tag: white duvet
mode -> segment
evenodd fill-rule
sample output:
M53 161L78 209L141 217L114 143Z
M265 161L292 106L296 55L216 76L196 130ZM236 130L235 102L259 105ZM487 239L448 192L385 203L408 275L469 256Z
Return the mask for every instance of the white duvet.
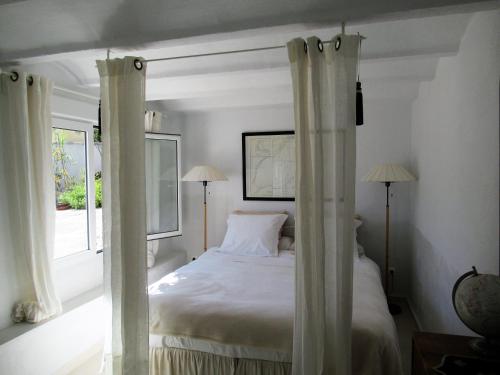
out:
M294 253L283 252L277 257L252 257L224 254L211 249L195 261L164 277L149 288L151 346L166 346L203 351L226 356L291 362L293 329L294 293ZM353 374L373 375L384 374L401 374L400 354L393 320L388 311L377 266L367 257L355 261L353 315Z

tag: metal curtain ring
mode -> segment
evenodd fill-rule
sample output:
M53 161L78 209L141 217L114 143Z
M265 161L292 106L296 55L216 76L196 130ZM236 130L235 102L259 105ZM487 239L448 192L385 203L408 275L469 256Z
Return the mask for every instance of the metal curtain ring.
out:
M335 50L339 51L338 50L340 49L341 43L341 39L342 38L338 37L337 38L335 41Z
M318 39L317 44L318 48L320 52L323 52L324 47L322 41Z
M34 82L33 75L32 77L31 75L27 77L27 81L29 86L32 86Z
M304 50L307 55L308 49L307 43L305 40L304 43Z
M18 80L19 76L18 72L14 71L12 71L10 77L13 82L16 82Z
M134 61L134 65L137 70L142 70L143 66L143 64L141 60L139 59L135 59Z

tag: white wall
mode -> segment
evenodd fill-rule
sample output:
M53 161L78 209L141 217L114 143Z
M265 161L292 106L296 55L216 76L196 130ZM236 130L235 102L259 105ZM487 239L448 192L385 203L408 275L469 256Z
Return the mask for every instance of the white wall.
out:
M470 333L459 321L452 307L451 296L452 287L456 279L475 265L480 273L499 273L499 88L500 66L500 11L474 14L463 37L457 56L441 58L434 81L421 84L418 97L413 104L411 141L412 145L412 163L419 179L413 186L412 197L412 219L411 230L413 239L411 300L418 319L425 330L461 333Z
M294 130L293 111L291 105L278 106L186 113L183 122L183 147L184 151L183 174L195 165L204 163L213 165L221 169L230 181L209 184L208 208L209 246L216 246L222 242L226 229L226 217L232 211L238 208L262 210L283 209L295 214L294 202L263 202L242 200L242 165L241 132L253 131ZM365 246L368 255L382 265L384 247L385 203L385 187L381 184L360 183L361 178L374 164L390 162L408 164L410 144L410 99L365 99L365 126L358 127L357 212L363 216L365 224L360 231L359 241ZM407 239L409 202L408 185L395 185L393 189L392 206L392 242L395 256L394 261L396 269L396 293L405 293L408 283L408 253L409 243ZM190 257L200 255L203 246L202 195L203 189L201 183L183 183L184 191L184 235L179 245L187 251Z

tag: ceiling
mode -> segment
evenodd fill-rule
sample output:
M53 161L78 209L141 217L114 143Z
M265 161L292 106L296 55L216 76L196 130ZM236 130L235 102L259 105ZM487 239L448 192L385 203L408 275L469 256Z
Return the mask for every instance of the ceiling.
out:
M108 45L111 57L132 55L150 58L177 56L281 45L293 38L316 35L325 40L330 39L340 31L338 26L330 26L340 19L360 19L388 12L410 10L431 5L457 3L451 0L383 1L358 0L354 1L318 1L178 0L165 2L44 0L32 1L0 0L0 66L6 70L13 68L45 75L53 79L57 85L97 96L99 79L94 60L105 58ZM419 82L432 79L439 57L455 54L471 16L470 11L494 7L498 1L464 6L381 16L347 24L346 33L359 32L367 37L362 46L361 76L367 97L414 98ZM148 63L147 99L152 107L162 110L185 111L292 103L291 84L287 54L285 48L272 50Z
M473 0L270 0L109 0L0 0L0 61L13 60L23 57L101 48L145 45L154 42L204 35L300 23L311 25L330 25L344 21L353 22L378 17L387 17L396 13L478 2ZM435 9L426 11L431 14Z

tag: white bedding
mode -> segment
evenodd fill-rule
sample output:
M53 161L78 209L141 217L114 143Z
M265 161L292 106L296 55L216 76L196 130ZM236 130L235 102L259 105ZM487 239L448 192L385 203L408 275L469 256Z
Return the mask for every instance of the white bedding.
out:
M169 347L201 351L229 357L268 360L280 362L291 362L293 328L294 292L294 253L284 251L277 257L250 257L224 254L211 249L195 261L166 276L150 287L150 347ZM393 320L388 311L381 285L378 267L369 258L363 257L355 261L353 315L353 374L373 375L377 374L401 374L400 354Z

